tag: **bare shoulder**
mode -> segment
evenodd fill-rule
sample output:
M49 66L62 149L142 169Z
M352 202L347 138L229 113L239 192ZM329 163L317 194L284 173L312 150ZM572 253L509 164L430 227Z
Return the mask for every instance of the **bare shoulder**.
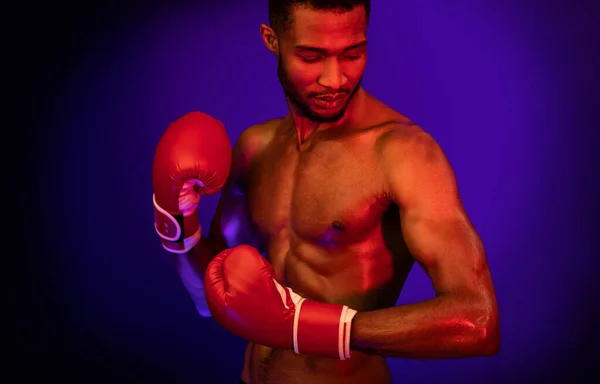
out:
M370 110L375 111L377 118L373 119L372 123L376 137L375 143L379 155L387 157L391 156L396 157L403 153L405 158L410 154L415 155L420 151L435 151L439 146L431 134L430 134L408 117L392 108L374 97L369 96L368 102Z
M250 126L242 131L236 144L236 150L247 156L253 157L268 145L274 136L276 129L281 123L283 119L279 118L272 119Z
M234 151L234 156L236 160L247 164L253 160L270 143L274 136L277 128L281 123L283 119L278 118L276 119L271 119L251 126L243 130L238 139Z
M387 130L379 136L378 148L377 152L390 196L403 207L427 207L438 212L454 212L460 205L454 172L441 147L431 134L414 124L397 124Z
M444 155L442 149L433 136L418 125L409 120L395 122L391 124L383 131L379 135L377 141L377 148L378 154L383 159L387 159L396 162L401 160L404 162L409 161L432 160Z

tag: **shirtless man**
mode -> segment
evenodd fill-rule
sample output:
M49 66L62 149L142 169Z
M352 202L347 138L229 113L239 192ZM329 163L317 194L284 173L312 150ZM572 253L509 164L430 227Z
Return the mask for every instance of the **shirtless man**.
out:
M202 316L213 316L224 328L248 340L241 383L391 383L386 357L430 359L488 356L498 353L500 338L497 303L483 245L461 203L453 171L437 142L424 130L365 91L360 85L366 63L366 36L370 5L368 0L343 1L273 0L269 2L270 26L260 25L262 40L278 60L278 73L290 111L289 115L245 129L232 151L222 123L200 112L186 115L169 126L157 148L153 169L154 200L157 230L166 249L173 253L181 278ZM422 266L432 281L436 296L420 303L396 306L396 301L415 261ZM201 195L219 191L223 192L208 234L201 236L196 209Z

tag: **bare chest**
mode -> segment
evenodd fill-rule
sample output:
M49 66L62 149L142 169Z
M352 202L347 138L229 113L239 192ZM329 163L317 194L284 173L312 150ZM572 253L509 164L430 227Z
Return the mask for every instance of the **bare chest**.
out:
M383 184L373 152L368 144L354 141L321 141L310 145L300 152L293 142L285 143L274 143L256 164L248 188L248 200L250 215L256 227L268 242L283 237L296 237L314 244L329 247L338 247L359 242L369 235L378 224L386 208L383 197Z

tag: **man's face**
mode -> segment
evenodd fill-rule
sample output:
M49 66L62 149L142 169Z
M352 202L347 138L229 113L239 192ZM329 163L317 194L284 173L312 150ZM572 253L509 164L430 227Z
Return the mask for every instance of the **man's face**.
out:
M339 120L343 115L351 99L359 88L366 64L366 17L364 7L358 6L349 12L321 11L298 7L293 9L294 22L291 28L279 37L280 46L278 66L278 76L286 95L299 111L315 122L331 122Z

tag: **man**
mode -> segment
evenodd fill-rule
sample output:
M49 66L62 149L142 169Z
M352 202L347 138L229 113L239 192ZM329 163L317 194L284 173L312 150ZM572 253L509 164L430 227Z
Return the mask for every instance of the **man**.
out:
M165 248L173 253L182 279L202 316L213 316L226 329L248 340L241 383L391 383L386 357L426 359L490 356L500 350L498 308L483 245L461 203L453 171L438 144L424 130L368 93L360 85L367 59L366 36L371 1L273 0L269 2L270 26L260 25L263 42L278 60L278 74L290 112L287 116L250 127L243 132L232 151L222 124L204 113L190 113L169 126L156 151L153 173L157 230ZM396 306L396 301L415 260L430 275L436 297L420 303ZM201 194L213 194L222 188L221 198L208 235L201 237L196 210Z

